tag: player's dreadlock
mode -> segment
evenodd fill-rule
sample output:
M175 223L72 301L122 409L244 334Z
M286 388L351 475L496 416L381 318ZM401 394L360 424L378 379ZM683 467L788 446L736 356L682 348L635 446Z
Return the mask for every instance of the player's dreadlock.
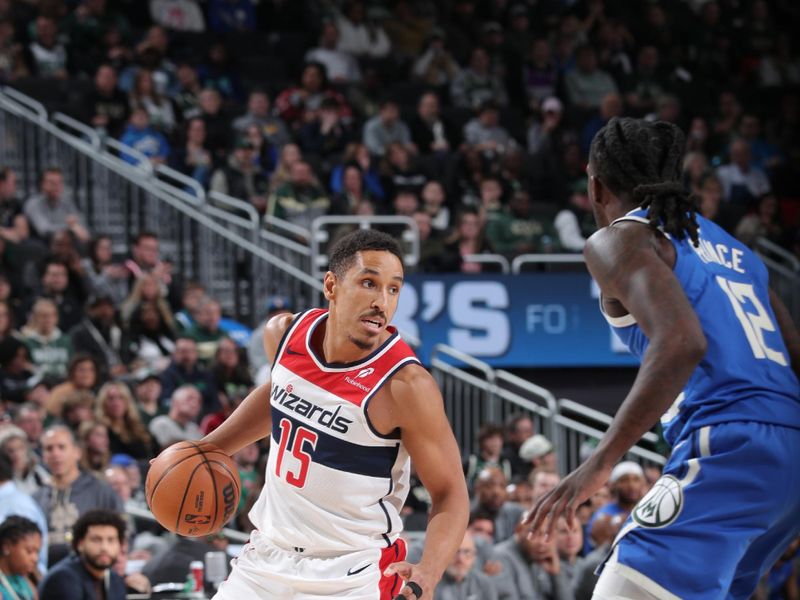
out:
M591 145L590 160L600 181L615 195L630 198L641 207L649 209L647 215L651 227L659 229L682 240L687 233L696 247L698 243L698 227L695 217L695 206L680 181L682 162L685 145L684 135L678 127L666 122L650 122L628 118L613 118L596 135Z

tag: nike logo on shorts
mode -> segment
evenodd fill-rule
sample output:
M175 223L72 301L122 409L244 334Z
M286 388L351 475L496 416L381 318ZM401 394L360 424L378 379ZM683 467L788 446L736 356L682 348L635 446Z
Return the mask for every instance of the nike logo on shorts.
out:
M288 347L286 349L286 353L290 355L295 355L302 356L303 354L299 352L295 351Z
M362 567L355 570L352 569L348 570L347 575L348 576L356 575L371 566L371 562Z

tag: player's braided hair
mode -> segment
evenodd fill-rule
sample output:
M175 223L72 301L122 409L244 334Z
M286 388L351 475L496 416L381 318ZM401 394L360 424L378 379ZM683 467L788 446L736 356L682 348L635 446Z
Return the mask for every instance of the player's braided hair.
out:
M627 118L613 118L596 135L591 145L590 159L597 176L610 191L618 196L631 198L639 207L648 209L647 216L651 227L658 228L679 239L683 239L687 233L694 244L698 245L698 226L695 216L696 208L680 181L685 142L684 135L678 127L666 122L648 122L643 120Z

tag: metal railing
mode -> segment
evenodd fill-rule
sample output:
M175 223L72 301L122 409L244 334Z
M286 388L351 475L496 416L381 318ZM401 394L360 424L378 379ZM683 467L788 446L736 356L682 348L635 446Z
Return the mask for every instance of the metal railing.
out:
M506 274L510 273L510 265L508 260L505 256L497 254L469 254L462 257L464 262L470 262L484 265L497 267L501 273Z
M756 241L754 249L767 267L770 279L770 285L786 305L791 314L796 321L800 319L800 261L792 254L785 249L760 236Z
M525 415L531 418L535 431L541 432L555 444L558 452L560 472L566 473L577 467L601 437L612 420L610 416L566 399L558 399L548 390L503 370L494 369L484 362L444 345L436 345L432 351L430 367L442 393L446 411L462 454L466 455L478 452L478 430L485 423L505 424L515 415ZM648 431L626 456L646 466L665 464L666 458L655 450L660 438Z
M549 266L563 264L585 264L585 259L581 253L545 253L543 254L524 254L514 257L511 263L511 272L515 274L523 272L525 267L531 265L547 265Z

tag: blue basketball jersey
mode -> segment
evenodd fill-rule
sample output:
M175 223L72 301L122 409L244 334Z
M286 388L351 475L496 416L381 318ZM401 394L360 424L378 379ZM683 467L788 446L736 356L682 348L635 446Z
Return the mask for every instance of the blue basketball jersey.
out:
M765 266L753 252L714 223L698 215L699 247L694 246L688 236L680 240L666 234L676 250L674 273L699 319L708 347L706 354L691 376L683 391L662 418L665 438L671 446L699 427L730 421L752 421L800 428L800 386L790 364L790 358L769 301L768 274ZM649 342L631 314L618 318L606 317L617 335L633 353L641 358ZM614 222L629 221L648 223L645 209L636 209Z

